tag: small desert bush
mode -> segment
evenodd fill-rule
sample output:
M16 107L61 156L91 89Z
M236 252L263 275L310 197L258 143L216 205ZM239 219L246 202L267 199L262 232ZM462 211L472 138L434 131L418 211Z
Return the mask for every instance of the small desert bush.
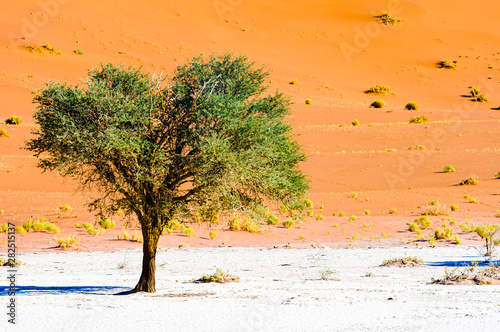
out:
M393 16L390 12L383 12L381 15L375 16L378 20L381 23L385 25L394 25L405 22L403 21L405 20L398 19Z
M190 237L194 236L195 233L193 228L190 227L183 224L180 230L185 236Z
M417 110L419 109L419 105L414 101L411 101L406 104L405 109L410 110Z
M437 240L448 240L452 238L454 230L445 224L443 224L441 228L436 229L434 235Z
M88 223L82 223L82 227L86 229L91 228L93 228L92 224Z
M316 217L316 220L319 221L323 220L324 218L324 216L320 214L319 213Z
M354 121L353 119L352 125L355 126L360 126L360 122L356 119Z
M314 216L314 211L313 210L309 210L308 212L307 210L307 216L312 217Z
M110 229L114 228L116 224L115 223L114 221L108 218L100 218L98 221L99 225L104 229Z
M13 259L5 259L5 258L0 256L0 266L8 266L12 268L16 266L20 266L24 263L22 261Z
M479 182L479 177L475 175L472 175L472 176L466 179L462 180L459 184L460 185L477 185Z
M314 202L313 204L312 200L308 199L305 199L304 202L307 208L311 209L314 208Z
M70 235L64 237L62 237L58 239L58 246L64 250L68 248L73 248L78 249L78 248L80 244L80 238Z
M270 215L267 219L267 224L270 225L278 225L280 223L280 219L274 215Z
M495 173L495 177L496 179L500 179L500 172L496 172L498 173Z
M458 205L452 204L450 206L451 211L458 211L459 209Z
M19 234L22 234L27 233L26 229L24 227L20 226L16 226L15 228L15 232Z
M101 228L102 229L96 229L92 227L88 227L90 228L86 228L88 234L95 236L101 235L101 234L105 233L106 230Z
M5 121L6 124L15 125L19 125L23 122L21 118L21 117L13 115L9 119L8 117Z
M388 86L380 85L376 85L365 91L366 94L383 95L385 95L390 92L390 87Z
M44 222L34 221L30 219L26 223L21 226L28 232L32 230L35 232L45 232L43 231L50 232L56 234L60 233L60 229L54 224L49 222Z
M122 233L117 234L117 239L120 240L129 240L130 238L130 236L128 232L124 230Z
M288 221L283 221L283 227L286 228L290 228L294 226L295 224L296 223L292 220L286 220Z
M415 256L414 257L410 256L405 256L407 257L401 257L384 260L381 265L382 266L408 266L423 265L424 261Z
M496 218L500 218L500 209L497 209L495 216Z
M139 234L136 232L132 235L131 240L131 241L138 242L136 243L141 243L143 242L143 238L141 234Z
M306 99L305 102L306 104L311 105L313 103L312 99Z
M438 63L438 67L441 68L449 69L453 69L457 67L457 61L450 61L445 59L439 62Z
M397 213L397 209L393 208L392 207L389 211L389 214L396 214Z
M480 95L481 93L479 88L475 87L473 87L470 91L471 96L474 98Z
M83 52L81 50L77 49L73 51L75 54L79 55L83 55Z
M68 205L61 205L63 206L59 206L59 210L63 212L66 212L71 210L72 208Z
M440 203L435 204L437 205L431 205L427 206L425 210L422 213L422 215L430 215L437 216L442 215L446 216L450 214L450 209L448 208L444 205Z
M477 199L474 197L470 197L469 199L469 203L473 203L474 204L478 203Z
M417 224L413 223L411 223L409 227L409 231L412 232L418 233L419 235L422 234L422 230L421 229Z
M420 116L413 117L408 121L411 123L428 123L429 121L426 115L422 115Z
M355 198L359 195L357 193L353 193L352 192L351 197Z
M0 233L7 233L8 231L8 224L6 223L2 224L0 226Z
M473 101L480 102L488 102L489 100L487 96L483 93L482 93L477 96L478 97L473 98Z
M217 238L218 235L218 231L216 230L211 230L209 233L209 235L210 239L215 240L213 239Z
M199 279L194 280L193 282L198 283L220 283L235 282L239 282L240 278L236 276L231 275L227 272L222 271L222 270L217 268L215 273L212 275L204 275Z
M447 165L445 166L443 171L446 173L454 172L456 171L454 167L451 165Z
M350 216L349 221L355 221L359 218L358 217L353 215L354 216Z
M365 215L369 215L372 213L368 210L365 210Z
M428 205L435 205L439 204L439 201L437 200L432 200L434 201L430 201L429 200Z
M410 150L425 150L426 148L425 146L421 145L415 145L411 146L407 149Z
M414 223L419 224L423 229L430 227L432 224L429 217L425 215L424 215L414 220Z
M9 137L9 136L6 131L5 129L1 128L0 129L0 138L4 138Z
M298 80L297 79L293 79L290 83L292 85L297 85L298 84Z
M338 215L340 217L346 216L345 215L345 213L341 211L340 211Z
M386 104L384 100L380 99L375 101L370 105L370 107L377 108L383 108L385 105Z

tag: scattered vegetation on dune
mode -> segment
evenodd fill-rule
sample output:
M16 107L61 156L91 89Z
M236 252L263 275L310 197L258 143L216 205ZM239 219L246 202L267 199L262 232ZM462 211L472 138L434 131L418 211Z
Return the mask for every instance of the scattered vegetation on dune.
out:
M427 215L423 215L416 219L414 221L415 224L419 224L424 230L432 225L432 223L430 219Z
M381 266L385 267L390 266L395 266L404 267L422 265L424 264L424 261L415 256L414 257L410 256L405 256L407 257L401 257L389 259L382 262Z
M473 87L472 89L471 87L470 93L473 98L474 98L480 95L481 93L479 88L475 87Z
M422 115L420 116L413 117L408 121L411 123L428 123L429 121L426 115Z
M374 101L370 106L370 107L375 108L383 108L385 105L386 104L384 100L379 99L379 100Z
M30 219L29 220L21 226L28 232L32 230L35 232L48 232L56 234L60 233L60 229L54 224L50 222L46 222L34 221Z
M6 122L4 123L11 125L19 125L23 122L21 118L21 117L14 115L4 121Z
M212 275L204 275L199 279L194 280L193 282L196 283L223 283L234 282L238 282L240 281L240 277L236 276L234 276L217 268L215 273Z
M472 176L466 179L462 180L459 184L460 185L478 185L479 181L479 177L476 175L472 175Z
M29 46L24 47L32 53L38 53L42 54L45 53L57 55L62 55L62 52L58 50L57 50L49 44L48 43L40 46L35 45Z
M417 110L419 109L419 105L414 101L411 101L406 104L405 109L410 110Z
M73 51L75 54L79 55L83 55L83 52L81 50L77 49Z
M382 96L387 94L390 93L390 87L388 86L380 85L376 85L365 91L363 91L367 94L382 95Z
M413 145L409 147L408 150L425 150L426 148L425 146L421 145Z
M404 22L404 20L396 18L389 12L383 12L383 13L377 16L375 16L379 22L385 25L394 25L399 24Z
M487 96L483 93L482 93L477 96L478 97L473 98L473 101L480 102L488 102L489 100Z
M438 67L440 68L451 69L455 69L457 66L457 61L450 61L445 59L437 63Z

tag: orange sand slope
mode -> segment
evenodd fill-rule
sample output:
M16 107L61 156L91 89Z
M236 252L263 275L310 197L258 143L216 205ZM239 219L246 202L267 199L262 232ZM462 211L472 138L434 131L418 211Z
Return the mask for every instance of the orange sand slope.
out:
M4 3L0 15L0 121L15 114L21 116L24 122L18 126L0 124L11 137L0 138L0 211L0 223L12 221L19 225L31 217L45 217L58 222L63 234L79 234L96 247L106 238L108 247L120 246L113 231L95 238L74 227L72 223L96 220L84 210L85 195L74 193L77 186L70 180L64 181L55 174L41 174L35 166L37 161L21 148L34 127L31 101L35 90L43 87L43 82L53 80L75 84L85 77L86 71L102 62L122 63L143 67L144 71L167 74L178 64L197 54L238 52L272 69L271 90L279 89L291 95L296 104L290 119L298 140L310 156L303 168L313 181L310 196L325 218L288 231L280 227L271 227L260 235L226 232L214 241L207 239L208 231L202 226L194 238L174 237L162 242L167 245L182 243L216 245L238 244L242 245L296 242L344 243L357 233L360 240L371 243L383 238L382 232L393 235L386 240L399 243L409 238L407 223L417 217L430 199L459 205L460 210L452 215L458 219L455 229L464 221L475 223L495 222L495 210L500 207L498 183L493 175L500 170L500 126L500 32L497 18L500 2L477 0L472 7L469 1L454 1L453 6L437 1L358 0L354 1L232 1L226 0L196 1L99 1L98 6L90 6L88 1L42 0ZM54 245L53 236L19 234L20 246L48 248ZM379 24L375 16L387 11L405 22L392 26ZM363 93L374 84L389 85L392 93L381 97ZM468 95L471 86L479 87L491 102L473 102ZM31 52L25 46L40 46L48 43L62 55ZM478 186L455 186L459 181L476 173L481 180ZM435 63L445 59L457 62L457 69L441 69ZM426 114L430 122L426 124L409 124L409 118ZM353 222L331 215L340 211L361 217ZM371 102L382 97L388 104L382 109L369 108ZM421 105L419 111L408 111L403 108L410 99ZM62 204L70 204L74 210L68 214L54 212ZM454 165L456 173L442 173L446 164ZM427 150L407 150L411 145L425 145ZM478 198L478 204L471 204L465 194ZM440 217L434 217L435 226L440 226ZM305 99L312 99L312 105L305 105ZM350 125L357 118L361 126ZM398 211L389 216L390 208ZM364 217L365 209L372 213Z

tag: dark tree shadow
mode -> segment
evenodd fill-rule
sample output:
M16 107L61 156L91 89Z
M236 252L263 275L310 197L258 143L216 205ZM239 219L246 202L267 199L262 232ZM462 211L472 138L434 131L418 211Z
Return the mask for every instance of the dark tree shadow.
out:
M491 263L496 266L500 265L500 260L484 260L479 261L476 259L470 259L472 260L452 261L445 261L431 262L427 262L424 264L428 266L455 267L460 267L476 265L477 263L477 266L489 266Z
M106 286L16 286L16 295L32 296L49 295L79 294L94 295L114 295L116 292L130 289L126 287ZM0 296L8 296L10 288L7 286L0 286ZM113 291L114 292L111 294L107 292Z

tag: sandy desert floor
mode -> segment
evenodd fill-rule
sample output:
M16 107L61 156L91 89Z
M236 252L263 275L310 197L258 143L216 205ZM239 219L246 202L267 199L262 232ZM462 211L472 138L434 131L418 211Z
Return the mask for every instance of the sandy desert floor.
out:
M426 331L497 331L500 320L500 286L454 286L430 285L431 278L443 278L445 266L452 268L477 261L481 265L487 264L476 247L462 246L450 246L437 248L381 248L359 249L305 248L211 248L165 249L158 252L157 294L112 295L134 285L140 273L141 252L137 250L125 250L106 252L24 253L19 258L26 263L18 268L20 289L17 299L19 307L17 331L129 331L133 330L158 331ZM206 274L214 274L216 267L240 277L240 282L221 284L197 284L190 282ZM383 260L409 255L425 260L425 266L409 267L380 267ZM332 271L331 280L321 280L321 272ZM0 287L0 297L5 295L5 287ZM7 323L2 319L0 327Z

